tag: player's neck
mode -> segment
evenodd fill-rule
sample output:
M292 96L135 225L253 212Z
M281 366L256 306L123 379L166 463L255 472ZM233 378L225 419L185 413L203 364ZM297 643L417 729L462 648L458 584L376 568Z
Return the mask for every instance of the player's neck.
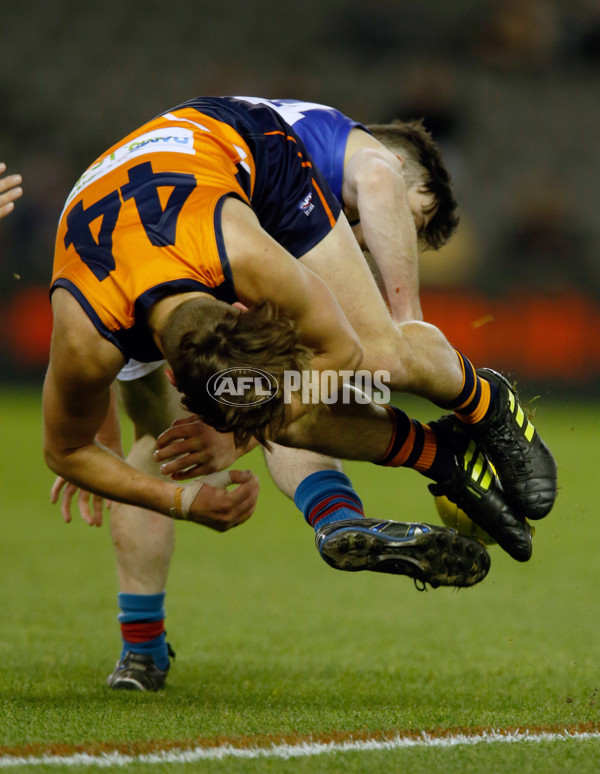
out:
M213 298L208 294L194 291L190 292L167 296L154 303L148 312L147 319L148 324L152 332L155 343L162 351L161 336L168 318L172 311L181 304L193 298Z

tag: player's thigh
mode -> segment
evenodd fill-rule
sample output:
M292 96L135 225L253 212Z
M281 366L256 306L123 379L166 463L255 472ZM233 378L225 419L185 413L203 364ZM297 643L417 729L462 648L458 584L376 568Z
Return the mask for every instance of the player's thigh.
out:
M353 235L349 225L344 217L340 217L334 228L327 236L300 259L302 263L316 273L328 284L349 321L363 343L377 340L382 336L393 335L393 322L364 256Z
M190 413L181 406L181 395L166 377L164 365L144 376L130 381L118 381L119 393L126 411L134 425L136 438L140 438L145 435L149 435L155 438L170 426L173 421Z

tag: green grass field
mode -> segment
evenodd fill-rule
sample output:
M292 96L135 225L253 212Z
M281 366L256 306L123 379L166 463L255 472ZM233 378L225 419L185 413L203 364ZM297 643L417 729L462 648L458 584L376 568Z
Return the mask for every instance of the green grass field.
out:
M116 601L117 588L108 528L91 529L78 518L66 526L47 496L53 477L41 460L40 395L35 392L0 391L2 510L0 609L0 767L12 771L93 771L101 765L57 763L9 765L9 755L118 750L133 753L206 744L261 745L266 741L363 738L425 731L439 737L446 729L471 733L479 729L600 730L600 617L598 609L600 526L595 485L600 447L600 405L575 401L539 402L535 421L559 460L560 496L550 518L537 524L532 561L521 566L496 547L491 548L492 568L487 579L474 589L418 592L409 579L373 574L336 572L325 565L315 551L312 532L295 509L271 484L258 451L252 454L252 466L260 472L262 491L257 512L246 525L222 535L194 525L178 524L178 543L167 596L167 630L177 654L166 691L155 695L108 691L104 682L120 651ZM430 746L384 750L333 751L307 757L205 760L188 764L136 762L120 766L120 771L294 772L597 772L600 768L600 738ZM371 516L438 523L425 479L410 470L392 471L355 463L346 466ZM424 404L410 401L407 410L425 419Z

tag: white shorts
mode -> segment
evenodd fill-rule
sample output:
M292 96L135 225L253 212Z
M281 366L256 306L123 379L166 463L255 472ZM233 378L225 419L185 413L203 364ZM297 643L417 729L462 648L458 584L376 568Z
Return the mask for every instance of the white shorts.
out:
M117 376L118 381L132 381L143 377L151 373L159 368L166 363L166 360L153 361L149 362L141 362L131 358L123 367Z

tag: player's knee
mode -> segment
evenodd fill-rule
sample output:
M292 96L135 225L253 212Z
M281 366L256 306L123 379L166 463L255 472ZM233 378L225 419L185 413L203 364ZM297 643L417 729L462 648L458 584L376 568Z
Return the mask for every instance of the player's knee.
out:
M431 324L420 321L410 321L403 323L397 324L397 330L402 340L401 353L402 389L409 391L419 391L430 381L440 354L448 350L449 344L440 330Z
M152 434L146 434L141 437L136 439L133 444L127 457L127 462L133 467L149 475L160 477L160 473L159 464L154 461L153 455L156 448L156 441Z
M405 336L401 330L391 323L385 330L371 331L367 337L363 339L364 357L361 368L372 372L377 371L387 372L390 376L390 383L397 389L404 390L405 382L412 372L414 356L412 344L412 338L409 334Z
M182 415L179 397L176 390L168 381L161 368L143 377L132 381L119 383L119 393L128 415L134 424L136 437L140 438L147 434L151 435L156 438L171 425L172 421Z

